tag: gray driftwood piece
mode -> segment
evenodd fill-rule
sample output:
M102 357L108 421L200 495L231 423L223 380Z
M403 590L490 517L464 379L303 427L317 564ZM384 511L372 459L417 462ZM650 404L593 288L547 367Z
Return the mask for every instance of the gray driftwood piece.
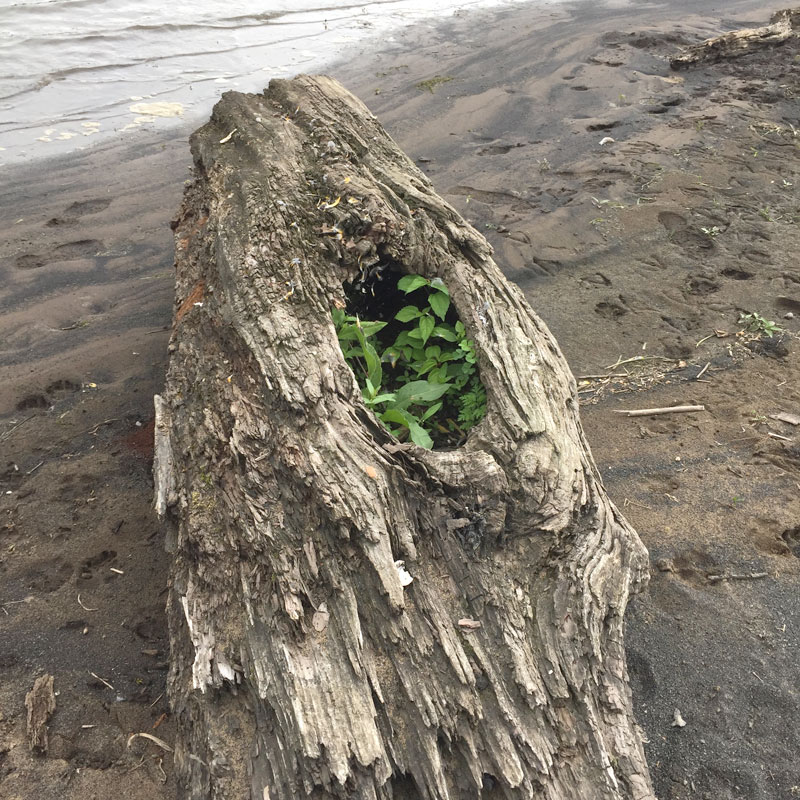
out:
M263 95L226 94L191 140L196 172L176 221L177 301L166 390L159 402L157 496L175 535L169 610L172 657L169 692L178 727L175 760L182 797L196 799L397 798L546 798L550 800L653 799L640 734L633 718L623 645L623 617L630 593L642 587L649 571L646 550L604 491L580 424L574 381L554 338L492 261L489 244L442 199L361 102L328 77L273 81ZM342 283L375 259L392 259L406 271L443 279L478 351L489 412L458 451L429 451L396 441L366 408L337 342L329 310L344 299ZM400 561L414 581L403 586Z
M56 707L56 701L54 691L54 676L47 674L36 679L31 690L25 697L25 704L27 711L27 734L31 751L46 754L49 746L48 735L48 722Z
M788 40L800 36L800 8L780 10L772 16L768 25L761 27L736 30L707 40L697 45L688 47L670 59L671 67L677 70L699 65L715 63L724 59L737 58L761 49L782 44Z

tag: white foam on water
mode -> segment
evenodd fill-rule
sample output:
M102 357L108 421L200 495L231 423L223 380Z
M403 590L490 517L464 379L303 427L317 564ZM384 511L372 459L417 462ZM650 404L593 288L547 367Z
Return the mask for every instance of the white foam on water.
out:
M271 78L318 70L358 44L378 48L394 41L390 33L410 24L479 9L525 3L533 0L381 0L358 4L348 0L208 0L201 2L150 0L25 0L0 8L0 164L60 154L90 145L85 137L105 138L145 127L173 126L177 119L206 117L217 98L225 90L260 91Z

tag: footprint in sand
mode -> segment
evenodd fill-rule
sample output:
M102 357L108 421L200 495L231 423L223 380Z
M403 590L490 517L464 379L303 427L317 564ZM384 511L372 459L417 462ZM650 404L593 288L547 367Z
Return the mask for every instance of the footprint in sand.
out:
M104 550L99 553L85 560L81 565L79 573L79 581L84 582L90 581L94 576L94 570L105 565L115 560L118 553L114 550Z
M608 300L597 303L594 310L600 316L607 319L617 319L627 314L629 310L621 301L612 300Z
M56 556L56 558L40 560L29 565L25 572L24 578L27 588L44 593L53 593L72 578L73 570L72 564Z
M722 276L736 280L747 280L754 277L752 273L736 268L725 268L719 272Z
M47 253L26 253L17 257L15 263L16 267L21 270L27 270L38 269L52 262L64 261L82 258L93 258L105 248L102 241L91 239L83 239L58 245Z
M714 279L703 276L690 276L687 282L687 286L690 294L700 296L705 296L717 292L720 288L720 284Z
M800 525L787 529L781 534L781 537L786 544L792 554L798 558L800 558Z
M51 382L42 392L34 392L26 395L16 403L16 409L19 411L48 408L58 400L69 394L77 392L81 389L80 383L65 378L61 378Z
M63 213L70 217L79 217L90 214L97 213L107 208L112 203L111 199L105 198L97 198L89 200L73 202Z
M705 234L691 229L687 224L686 218L676 212L665 211L658 213L658 220L668 233L671 241L687 250L698 249L708 250L714 247L713 239Z
M76 225L80 217L100 212L108 207L111 203L111 199L103 198L90 199L90 200L74 202L63 211L61 216L53 217L43 224L46 227L66 227Z

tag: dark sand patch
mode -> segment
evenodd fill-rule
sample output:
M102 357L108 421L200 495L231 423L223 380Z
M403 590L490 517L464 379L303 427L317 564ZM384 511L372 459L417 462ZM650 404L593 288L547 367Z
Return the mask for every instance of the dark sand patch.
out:
M665 60L678 45L768 17L757 2L728 3L722 23L709 4L676 2L667 8L640 5L609 10L588 4L521 8L406 32L392 52L333 71L364 99L410 156L421 161L440 191L492 241L498 262L552 328L576 375L617 375L579 380L586 428L609 490L651 549L652 585L630 608L627 645L634 697L659 798L786 799L800 783L795 762L800 743L798 624L800 432L769 415L800 412L797 336L800 281L795 255L800 177L796 141L800 59L791 48L675 76ZM151 399L162 383L173 303L171 220L190 165L186 141L143 137L132 149L107 145L64 162L9 170L0 191L4 237L0 245L0 490L0 563L3 643L0 647L0 796L70 799L124 795L133 800L173 797L169 755L143 742L126 752L127 735L144 730L172 740L163 695L168 644L163 613L166 565L161 536L151 510ZM24 742L24 694L44 671L55 675L58 707L52 719L50 756L29 757ZM739 312L759 312L786 328L771 340L737 336ZM705 403L706 414L637 419L618 416L615 409ZM453 77L432 93L415 87L435 75ZM672 727L676 707L688 725Z

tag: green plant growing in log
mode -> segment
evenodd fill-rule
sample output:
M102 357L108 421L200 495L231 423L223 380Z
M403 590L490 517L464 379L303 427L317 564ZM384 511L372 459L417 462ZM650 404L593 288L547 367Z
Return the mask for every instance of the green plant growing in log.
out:
M440 278L428 279L419 275L404 275L397 283L397 288L406 295L415 294L416 303L410 302L395 313L392 322L365 320L338 308L331 311L344 357L356 376L364 401L393 435L430 450L435 445L455 445L464 439L467 432L486 415L486 393L479 376L474 345L467 337L464 324L459 320L453 321L449 291ZM395 334L393 340L385 341L380 335L388 325Z

